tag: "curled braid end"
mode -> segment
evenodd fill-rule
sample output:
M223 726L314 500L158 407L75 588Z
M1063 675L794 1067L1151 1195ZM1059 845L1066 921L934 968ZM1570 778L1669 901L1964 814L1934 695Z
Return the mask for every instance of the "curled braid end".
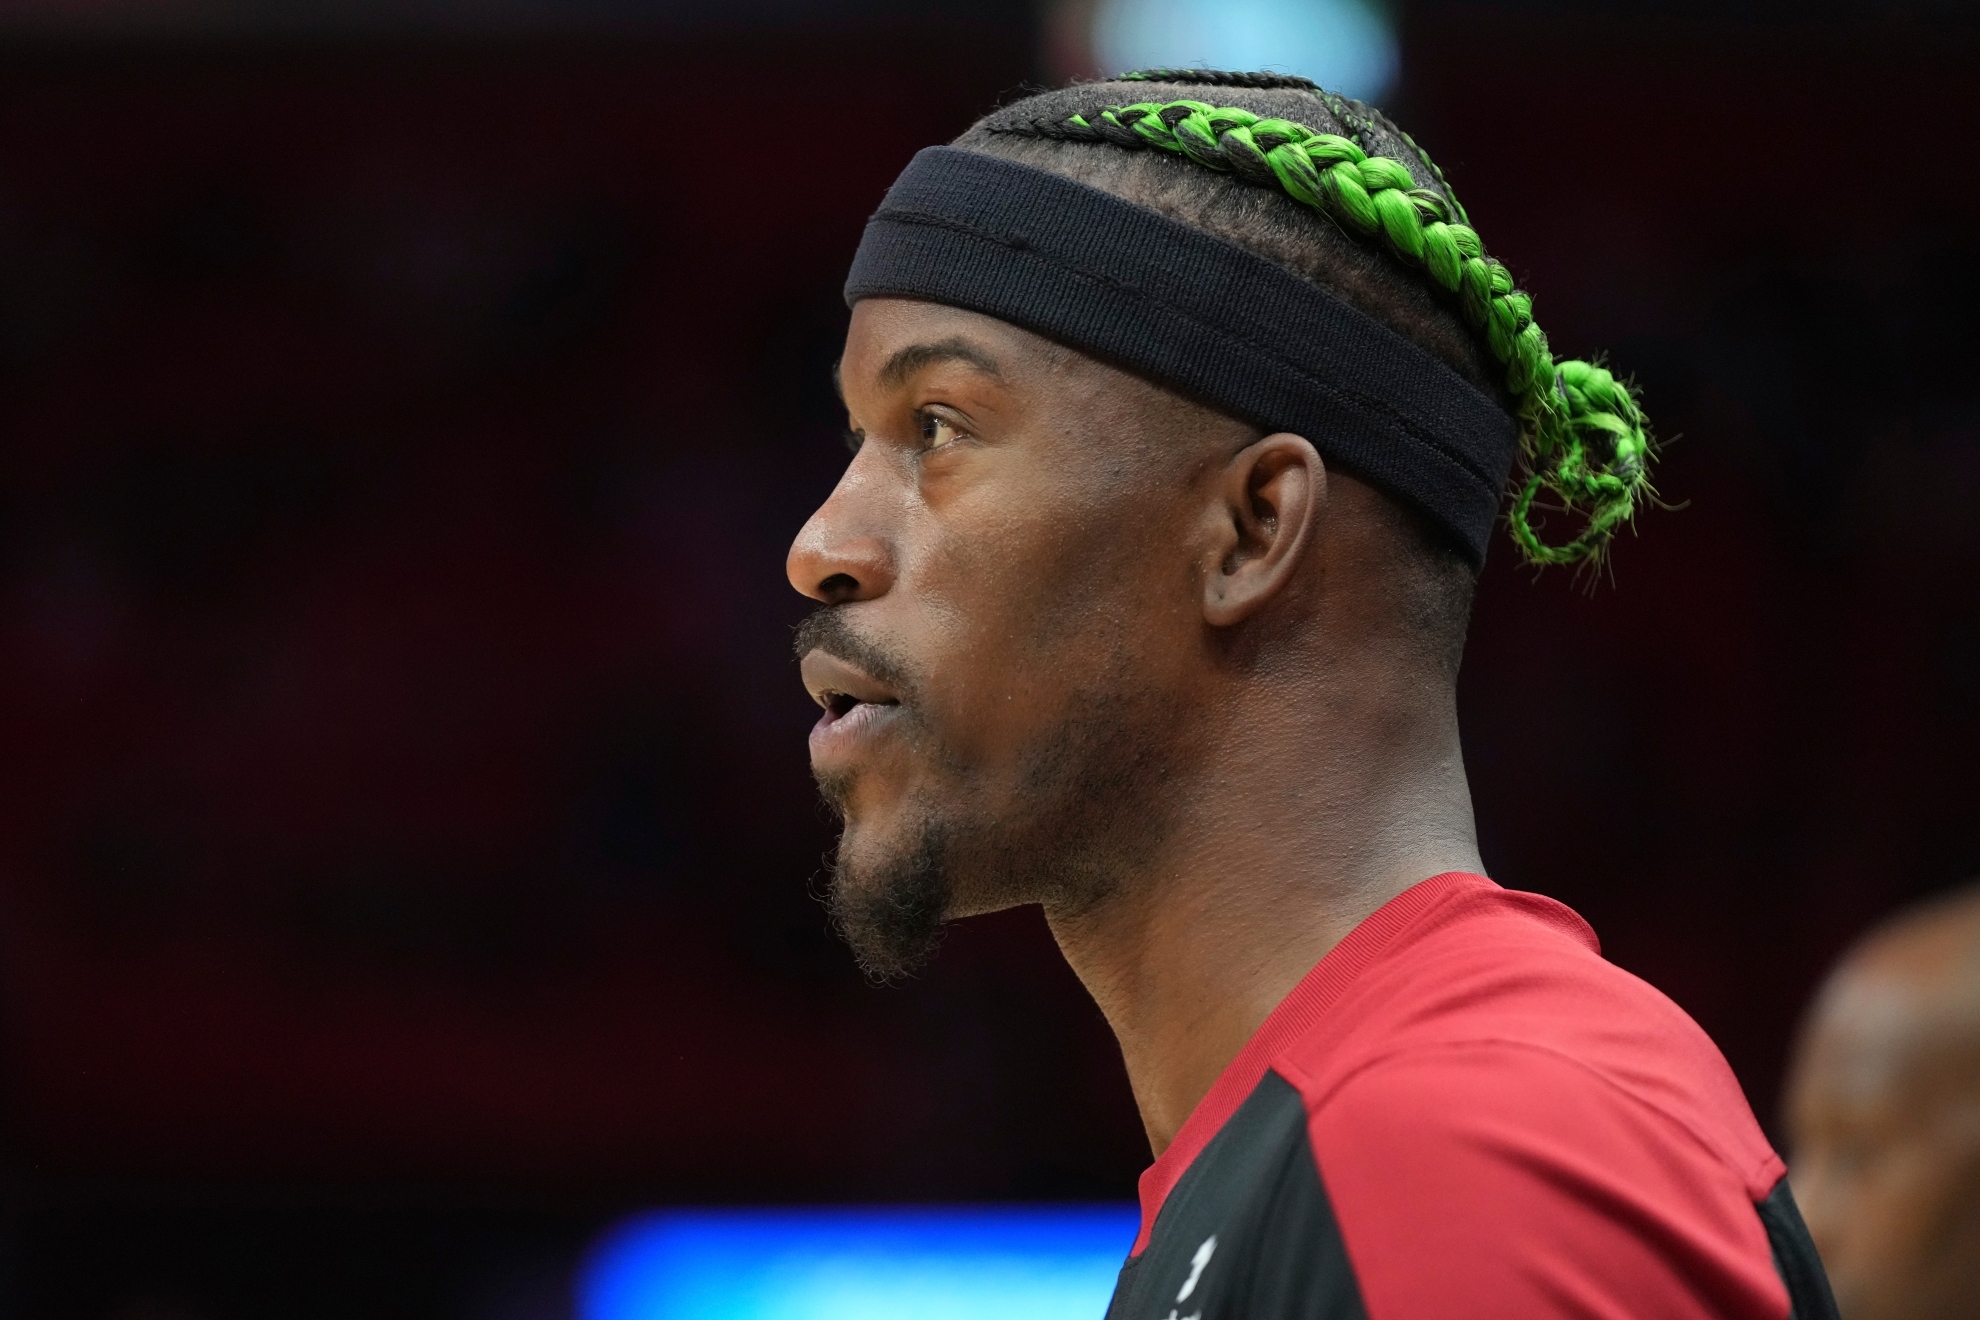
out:
M1545 406L1528 418L1524 430L1526 469L1517 486L1508 518L1509 530L1525 558L1536 565L1599 562L1615 532L1633 518L1638 501L1655 495L1648 476L1656 448L1634 387L1597 363L1564 359L1556 364L1554 388L1547 393ZM1533 524L1533 506L1543 491L1553 496L1567 514L1582 521L1581 532L1564 542L1550 544Z

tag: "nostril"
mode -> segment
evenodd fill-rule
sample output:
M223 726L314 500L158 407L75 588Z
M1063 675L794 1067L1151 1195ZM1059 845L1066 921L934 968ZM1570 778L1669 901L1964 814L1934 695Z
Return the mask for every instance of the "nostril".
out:
M828 603L837 603L849 599L856 598L860 590L860 583L851 575L843 573L835 573L822 580L817 587L819 596Z

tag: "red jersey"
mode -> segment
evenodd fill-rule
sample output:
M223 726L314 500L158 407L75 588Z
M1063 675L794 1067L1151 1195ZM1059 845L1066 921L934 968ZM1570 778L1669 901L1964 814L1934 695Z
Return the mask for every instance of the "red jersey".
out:
M1141 1180L1142 1228L1108 1313L1109 1320L1268 1320L1296 1316L1412 1320L1667 1317L1691 1320L1833 1320L1834 1304L1773 1152L1724 1060L1702 1029L1660 992L1601 958L1595 934L1573 911L1545 897L1505 890L1482 876L1450 873L1421 882L1380 908L1328 954L1265 1021Z

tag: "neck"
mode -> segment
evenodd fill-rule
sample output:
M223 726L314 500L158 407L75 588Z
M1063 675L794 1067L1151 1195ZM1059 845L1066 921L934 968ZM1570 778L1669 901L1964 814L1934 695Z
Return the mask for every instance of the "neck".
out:
M1173 803L1163 846L1107 899L1076 912L1047 910L1050 927L1067 959L1105 1014L1122 1047L1130 1081L1154 1152L1164 1152L1191 1111L1272 1011L1316 964L1365 917L1402 890L1437 873L1481 870L1448 681L1414 693L1395 693L1395 676L1363 673L1305 687L1240 693L1220 710L1219 727L1248 732L1194 751L1192 782L1165 787Z

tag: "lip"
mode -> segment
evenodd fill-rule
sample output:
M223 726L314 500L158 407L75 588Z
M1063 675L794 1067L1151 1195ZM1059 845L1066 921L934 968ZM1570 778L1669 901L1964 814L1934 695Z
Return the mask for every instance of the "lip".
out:
M899 698L891 689L863 671L819 648L806 653L799 665L805 687L824 711L808 736L813 769L824 771L854 755L859 747L891 725L899 714Z

